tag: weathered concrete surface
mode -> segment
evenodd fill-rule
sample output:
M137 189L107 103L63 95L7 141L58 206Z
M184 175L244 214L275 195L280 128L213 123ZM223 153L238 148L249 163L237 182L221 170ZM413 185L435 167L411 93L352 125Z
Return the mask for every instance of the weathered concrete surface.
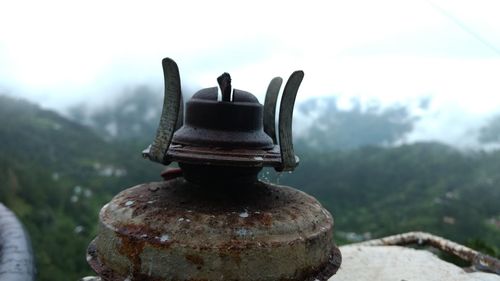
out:
M22 225L11 211L2 204L0 202L0 281L34 281L35 270L33 256L30 241Z
M429 233L416 231L393 235L377 239L362 242L354 244L356 246L401 246L414 245L429 246L431 247L452 255L470 264L470 269L478 269L468 271L478 271L494 273L500 275L500 260L482 253L470 248L447 239Z
M440 259L435 255L427 251L395 246L344 246L340 248L342 255L342 264L336 275L328 280L335 281L391 281L389 280L399 281L500 281L500 276L494 274L482 273L478 272L472 273L467 273L461 268Z

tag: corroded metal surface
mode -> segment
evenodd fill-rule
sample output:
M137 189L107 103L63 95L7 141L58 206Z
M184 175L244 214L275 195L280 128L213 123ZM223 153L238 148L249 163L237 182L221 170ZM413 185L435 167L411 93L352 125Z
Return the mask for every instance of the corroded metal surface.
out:
M165 159L165 155L171 142L172 137L177 125L180 125L179 118L182 120L182 100L179 70L176 63L171 58L163 58L162 63L164 74L165 92L162 113L156 137L151 145L143 152L143 156L148 158L153 161L167 165L171 164Z
M264 130L272 139L274 144L278 144L277 139L275 125L276 119L275 114L276 116L276 110L279 93L283 80L281 77L274 77L271 81L268 87L265 98L264 107L264 115L263 120Z
M223 149L216 147L202 147L172 144L169 150L166 158L184 163L207 165L222 165L246 167L253 167L276 166L281 164L281 156L279 146L276 146L272 149L267 150L257 149L247 149L243 148L237 149Z
M22 225L13 213L2 204L0 202L0 280L5 281L31 281L35 280L35 273L36 273L30 240Z
M242 187L202 187L190 183L181 177L166 182L143 184L123 191L101 210L99 235L89 247L88 260L95 271L105 280L177 280L272 280L326 280L339 268L341 256L332 241L333 220L330 214L313 198L295 189L258 182Z
M279 122L279 134L276 136L275 121L276 106L282 79L277 77L272 80L267 91L264 108L252 94L241 90L232 90L230 74L225 73L219 77L218 81L222 94L222 101L218 96L218 87L206 88L198 91L186 105L186 117L184 113L180 84L179 70L175 62L166 57L163 62L165 81L165 95L162 113L156 137L151 145L142 152L143 156L153 161L168 165L173 161L194 164L198 162L210 163L214 161L219 164L251 167L260 166L272 166L278 171L293 171L298 163L298 157L294 155L292 139L292 117L295 98L304 75L303 71L295 71L290 77L286 84L280 104ZM244 157L234 157L234 149L241 150L256 150L255 153L246 153ZM192 149L198 147L210 152L194 154ZM274 151L278 151L279 158L275 159ZM256 154L254 159L246 157Z
M245 91L235 89L229 101L219 101L217 87L199 90L186 104L186 115L184 125L173 134L172 144L182 144L191 146L208 147L217 147L223 149L241 148L256 149L271 149L273 146L273 140L263 131L263 107L255 96ZM230 88L230 84L224 86ZM229 96L226 92L224 96Z
M222 101L226 102L230 102L232 100L231 93L232 95L231 89L232 91L231 80L232 80L229 73L226 72L217 78L217 81L221 90L222 97Z
M166 182L145 184L123 191L101 210L99 235L89 246L87 260L103 280L149 280L192 281L199 280L320 281L328 279L340 266L341 256L332 239L333 229L333 218L315 199L295 189L259 182L256 177L263 166L271 166L280 171L291 171L299 164L293 150L292 135L292 115L296 95L304 75L302 71L293 72L286 84L280 104L278 145L274 122L277 100L282 79L277 77L270 83L264 108L253 94L239 90L232 90L230 74L225 73L217 79L223 96L221 101L216 87L199 90L186 105L186 114L182 128L174 128L183 119L179 72L174 61L164 58L165 86L165 100L159 129L155 141L143 155L154 161L166 164L176 161L181 169L167 171L162 174Z
M298 157L294 153L292 135L292 125L294 104L299 87L303 79L304 75L304 71L296 71L292 73L285 86L280 105L279 120L279 141L282 161L280 166L276 167L276 170L281 171L293 171L298 164Z

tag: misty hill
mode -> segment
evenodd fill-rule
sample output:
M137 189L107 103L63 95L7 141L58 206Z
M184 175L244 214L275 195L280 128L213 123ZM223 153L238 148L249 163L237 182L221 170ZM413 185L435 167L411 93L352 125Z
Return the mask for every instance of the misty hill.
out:
M72 107L68 110L68 114L71 119L87 125L91 127L100 135L107 139L117 140L121 141L126 140L143 140L149 143L155 135L162 109L163 101L163 97L160 91L155 91L151 88L146 86L140 86L126 89L107 104L100 105L93 108L89 108L81 104Z
M150 164L142 159L138 151L116 146L107 142L90 128L69 120L52 111L44 110L26 101L0 96L0 184L0 201L15 212L26 226L31 237L39 270L39 280L75 280L91 273L85 261L85 250L89 242L96 233L97 214L102 205L121 189L128 187L143 181L147 178L157 180L161 167Z
M353 106L350 110L341 109L336 98L331 97L313 98L298 104L294 116L294 134L296 143L311 149L332 150L341 150L357 148L368 145L390 145L402 139L408 133L412 131L416 118L410 115L408 109L403 106L393 106L385 109L375 103L363 109L360 100L353 100ZM91 108L80 105L75 106L68 111L71 119L84 123L93 128L107 139L115 141L127 141L134 140L147 146L155 135L162 108L162 93L146 86L140 86L135 88L126 89L123 93L114 99L112 103Z
M3 159L22 162L31 165L53 168L65 173L74 173L80 175L81 171L77 172L71 168L78 163L92 164L90 160L99 155L107 156L106 150L108 146L91 129L62 117L55 112L44 110L33 104L21 100L0 96L0 133L2 144L0 152Z
M300 166L294 173L283 175L279 182L299 187L318 198L334 214L338 233L342 238L352 241L362 238L364 233L371 237L378 237L417 229L438 234L463 243L474 243L474 241L486 241L491 245L496 245L498 253L500 242L500 175L498 171L500 164L500 152L485 153L479 152L466 154L448 146L437 143L419 143L411 145L404 145L392 148L374 147L365 147L349 151L338 151L326 154L318 151L296 151L302 156Z
M500 114L495 116L490 120L489 120L488 124L480 129L479 140L481 143L486 144L500 144Z
M403 104L384 105L378 100L363 101L358 98L351 98L346 108L346 100L341 103L335 96L311 98L297 103L295 109L293 126L295 143L313 149L319 149L328 151L353 149L369 145L389 147L415 140L440 140L461 149L489 150L500 148L500 113L495 117L479 122L476 117L470 116L474 121L464 124L450 123L450 113L433 107L431 98L425 97ZM105 104L91 107L79 104L69 109L67 113L71 120L90 126L106 139L115 141L132 140L147 146L155 134L162 107L162 90L144 85L127 88L117 94ZM459 121L468 117L463 115Z
M311 130L307 141L317 139L320 149L299 138L295 149L302 163L294 173L278 175L268 171L261 173L265 179L299 188L317 197L335 216L338 241L347 242L370 236L379 236L411 230L424 230L489 250L494 254L500 244L500 177L497 172L500 165L500 152L464 153L445 145L434 143L423 143L392 147L382 145L400 138L411 126L411 118L403 111L354 111L353 117L339 109L335 110L333 101L328 111L317 110L316 114L328 119L321 135L313 124L306 129ZM153 138L159 115L153 117L153 110L162 106L141 91L124 96L122 105L104 107L91 113L100 118L80 119L94 125L89 127L27 102L0 96L0 200L15 212L27 227L33 241L39 273L39 280L75 280L91 273L85 261L85 249L96 233L98 210L119 190L144 182L157 181L162 167L141 158L140 152ZM359 128L372 128L378 126L366 125L373 118L380 118L375 122L385 133L374 133L371 143L380 146L365 146L365 142L349 146L345 149L333 149L361 137L365 129L356 129L351 120L358 120ZM338 140L351 130L351 139ZM308 111L312 114L316 110L314 106ZM141 98L149 103L140 105Z
M408 133L412 131L414 123L416 119L410 115L408 109L402 106L395 106L383 109L378 105L372 105L363 110L359 100L353 100L353 105L351 109L347 110L343 110L339 108L337 99L334 97L327 97L325 98L316 98L308 100L298 105L294 120L301 129L296 137L298 145L304 146L310 149L317 149L322 151L345 150L353 149L369 145L385 146L391 145L400 140Z

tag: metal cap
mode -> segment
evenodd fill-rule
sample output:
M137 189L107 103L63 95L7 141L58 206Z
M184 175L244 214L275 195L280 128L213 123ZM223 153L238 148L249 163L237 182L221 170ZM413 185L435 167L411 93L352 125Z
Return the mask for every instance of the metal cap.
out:
M258 101L256 97L246 91L234 90L232 97L229 101L218 101L218 92L216 87L199 90L186 105L186 113L184 125L174 133L172 144L178 144L190 146L221 148L273 149L274 145L273 140L263 131L263 107Z
M186 105L185 125L183 124L184 112L181 92L179 71L175 62L168 58L164 58L163 63L165 82L165 95L162 114L156 137L151 146L143 151L143 156L153 161L167 165L174 161L187 164L241 167L259 167L270 166L279 171L291 171L298 165L299 159L294 153L292 139L292 117L296 94L303 78L304 73L296 70L290 77L286 84L281 98L278 123L278 130L275 129L276 113L279 92L283 80L277 77L272 80L267 91L264 106L250 93L239 90L232 91L230 74L225 73L217 79L221 92L221 98L219 98L217 87L204 89L196 93Z

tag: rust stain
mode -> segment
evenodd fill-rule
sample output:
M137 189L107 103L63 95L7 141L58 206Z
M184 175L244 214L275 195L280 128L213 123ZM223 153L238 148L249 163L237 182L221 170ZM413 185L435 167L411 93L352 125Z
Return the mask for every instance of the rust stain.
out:
M140 256L144 248L145 242L132 236L120 235L121 243L118 249L119 253L127 257L132 265L132 273L134 276L140 274L141 266L142 262Z
M220 249L219 253L219 257L224 258L228 258L233 260L238 265L242 264L241 263L241 255L240 257L242 250L240 249L235 249L237 250L231 249Z
M260 214L258 214L258 218L261 223L266 226L271 226L273 221L272 215L270 213L266 212Z
M152 281L164 273L157 272L155 277L146 276L140 271L147 268L149 249L170 256L177 249L186 249L193 245L197 247L183 253L181 262L189 265L191 281L200 281L207 277L205 273L211 270L212 258L236 266L236 271L228 271L228 277L246 264L250 253L259 256L259 252L272 252L303 245L312 251L328 251L330 246L317 244L332 238L327 237L331 232L330 221L323 219L318 208L314 208L317 201L289 188L277 187L258 182L251 188L236 191L220 188L215 190L202 189L180 177L166 182L145 184L124 192L111 202L115 206L106 210L111 216L104 221L112 226L111 230L121 242L114 250L128 260L127 269L116 274L129 276L135 281ZM331 262L323 259L312 267L302 266L288 276L276 274L276 280L309 281L308 277L317 276L323 271L325 277L335 269ZM299 224L302 235L294 241L268 239L263 233L277 229L294 233L298 230L284 225L283 221ZM227 235L227 239L206 240L213 235ZM321 226L324 231L310 233L311 229L319 230ZM120 276L117 280L123 281ZM103 279L109 281L116 279Z
M200 265L204 265L204 260L201 256L197 255L187 255L185 256L186 260L195 265L202 266Z

